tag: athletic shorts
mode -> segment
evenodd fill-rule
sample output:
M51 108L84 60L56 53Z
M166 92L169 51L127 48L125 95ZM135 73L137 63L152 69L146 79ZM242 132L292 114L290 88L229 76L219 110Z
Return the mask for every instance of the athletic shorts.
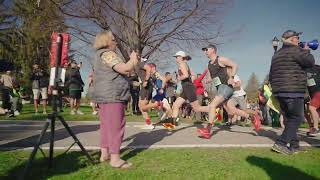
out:
M310 102L310 105L318 109L319 107L320 109L320 92L316 92L313 96Z
M231 99L230 99L234 104L234 105L239 107L239 109L244 110L247 108L246 105L245 96L240 96L236 97L231 97Z
M40 97L40 93L43 101L44 100L48 99L48 92L46 87L38 89L32 89L34 98L34 100L38 100Z
M218 90L217 95L223 96L222 97L226 100L227 100L233 95L234 89L228 85L222 84L218 86Z
M73 99L81 99L81 92L83 91L79 90L69 90L69 97Z
M148 85L147 87L141 87L141 89L139 93L139 96L141 100L148 100L148 101L152 99L152 95L153 89L152 85Z
M182 98L186 100L189 100L190 104L191 103L195 101L197 101L196 89L193 83L191 82L186 82L182 83L182 92L180 96Z
M160 94L157 90L157 93L152 99L156 101L161 101L166 97L166 93L164 91L163 94Z

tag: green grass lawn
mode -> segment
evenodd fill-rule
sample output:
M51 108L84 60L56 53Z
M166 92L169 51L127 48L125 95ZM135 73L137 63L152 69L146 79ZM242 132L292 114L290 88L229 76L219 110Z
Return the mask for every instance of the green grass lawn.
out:
M194 148L192 149L161 149L139 150L125 150L121 156L134 164L133 168L126 170L121 170L112 168L106 163L91 165L85 157L79 152L69 152L66 154L56 154L54 161L54 168L48 171L46 162L39 152L27 179L127 179L260 179L299 179L303 180L314 179L320 179L320 148L309 149L308 153L301 153L296 155L288 156L277 154L266 148L230 148L226 149L220 148ZM12 152L0 152L0 179L16 179L23 168L30 153L29 151L14 151ZM94 159L98 160L99 156L99 152L90 152Z
M19 116L12 117L8 118L10 117L4 115L0 116L0 120L45 120L47 117L47 115L42 114L42 106L40 106L39 111L41 112L36 115L35 116L34 109L34 108L32 104L25 104L22 111ZM60 113L66 121L97 121L99 120L98 115L92 115L92 110L90 106L88 105L84 105L86 106L81 106L80 109L84 114L85 115L70 115L70 107L68 107L64 108L64 112ZM126 111L126 121L131 122L143 122L144 120L142 116L143 115L133 115L130 111ZM150 111L149 116L150 114L150 116L154 122L159 119L156 111ZM192 123L193 121L189 119L183 119L184 124L185 123ZM52 108L48 105L47 110L48 113L52 112Z
M23 104L23 109L19 116L12 117L10 118L7 116L0 116L0 120L45 120L47 117L47 115L42 114L42 106L40 106L39 111L41 112L36 115L35 116L34 109L34 108L32 104L25 104L24 106ZM92 111L91 107L88 105L86 106L81 106L80 109L84 114L85 115L70 115L70 107L68 107L64 108L64 112L60 113L64 118L65 120L72 121L98 121L98 115L91 115ZM131 115L131 113L130 112L126 112L126 117L127 121L143 121L143 120L142 116ZM52 110L51 106L47 106L47 111L48 113L52 112ZM153 117L157 116L154 112Z

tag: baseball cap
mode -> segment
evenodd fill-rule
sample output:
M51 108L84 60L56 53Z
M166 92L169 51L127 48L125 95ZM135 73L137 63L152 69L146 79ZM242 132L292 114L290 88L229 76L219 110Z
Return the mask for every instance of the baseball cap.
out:
M183 51L178 51L173 57L181 56L182 57L187 57L186 53Z
M215 45L211 44L210 44L207 46L202 48L202 51L204 51L209 48L211 48L215 49L216 52L217 48Z
M293 30L289 30L285 31L282 35L282 38L287 39L294 36L298 36L302 34L302 32L297 32Z
M76 60L71 60L70 64L77 64Z

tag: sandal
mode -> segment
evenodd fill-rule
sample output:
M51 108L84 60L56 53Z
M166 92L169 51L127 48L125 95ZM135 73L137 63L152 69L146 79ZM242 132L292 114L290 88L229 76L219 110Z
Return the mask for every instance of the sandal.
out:
M99 159L100 163L107 161L110 161L110 155L106 158L101 158Z
M125 161L123 161L120 165L116 166L114 166L110 164L111 167L116 168L123 169L127 169L131 167L132 165L132 163Z

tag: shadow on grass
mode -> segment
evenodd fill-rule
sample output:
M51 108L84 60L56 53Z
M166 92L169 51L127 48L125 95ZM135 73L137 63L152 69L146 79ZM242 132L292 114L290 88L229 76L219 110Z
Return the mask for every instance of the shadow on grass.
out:
M256 166L264 170L272 180L283 179L291 179L315 180L319 178L317 178L309 175L294 167L281 164L277 162L276 162L269 158L265 158L254 156L250 156L245 160L251 164Z
M38 180L39 179L49 179L54 176L58 175L69 174L77 171L88 166L92 166L90 162L82 152L71 151L65 154L61 154L54 157L53 164L53 168L48 169L48 163L47 158L38 158L34 160L30 169L25 178L26 179ZM0 177L0 179L6 179L11 180L20 178L27 162L26 159L24 162L14 167L7 172L4 176ZM97 162L99 157L97 152L91 152L90 154L93 159Z

